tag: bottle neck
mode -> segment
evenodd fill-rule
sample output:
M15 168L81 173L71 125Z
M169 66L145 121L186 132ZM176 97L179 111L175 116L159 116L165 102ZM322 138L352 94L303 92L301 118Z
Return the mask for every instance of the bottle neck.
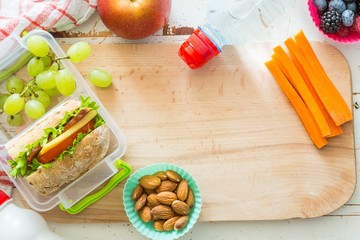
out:
M218 49L220 53L221 52L224 45L228 44L226 40L219 32L209 21L205 21L204 23L199 26L199 28L208 38Z

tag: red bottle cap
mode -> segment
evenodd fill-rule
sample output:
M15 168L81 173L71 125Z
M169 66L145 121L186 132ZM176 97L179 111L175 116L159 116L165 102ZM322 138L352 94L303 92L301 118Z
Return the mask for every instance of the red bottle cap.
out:
M179 50L178 54L187 64L191 69L195 69L201 67L211 59L219 54L220 50L216 46L200 29L196 29L193 33L181 46Z
M4 203L8 201L9 199L10 201L10 198L6 193L1 190L0 191L0 206Z

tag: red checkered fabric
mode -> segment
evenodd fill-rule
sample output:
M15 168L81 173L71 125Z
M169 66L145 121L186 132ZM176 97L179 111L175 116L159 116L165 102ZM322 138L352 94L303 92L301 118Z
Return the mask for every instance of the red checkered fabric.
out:
M25 30L29 31L35 29L43 29L52 32L68 30L79 25L84 22L95 12L97 4L97 0L0 0L0 40L4 39L16 29L20 31Z
M4 171L0 170L0 189L10 196L11 192L11 188L13 187L13 184Z

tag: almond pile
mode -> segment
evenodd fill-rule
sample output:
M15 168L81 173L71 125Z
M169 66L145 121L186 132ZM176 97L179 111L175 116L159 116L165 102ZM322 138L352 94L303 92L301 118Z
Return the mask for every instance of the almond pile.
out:
M189 187L186 179L184 179L176 172L172 170L168 170L166 171L161 171L157 172L152 175L146 175L140 178L138 184L132 193L132 199L135 203L134 208L138 213L143 222L149 222L154 219L153 227L156 231L166 231L179 230L185 227L189 220L189 216L191 209L194 205L194 196L193 191Z

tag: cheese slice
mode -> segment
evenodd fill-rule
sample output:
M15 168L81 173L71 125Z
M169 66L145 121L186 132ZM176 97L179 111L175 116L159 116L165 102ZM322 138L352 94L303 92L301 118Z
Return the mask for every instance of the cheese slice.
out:
M93 109L92 109L79 121L76 123L66 131L56 138L43 146L42 150L40 151L38 155L39 157L60 144L67 138L76 132L83 127L88 123L97 115L97 111Z

